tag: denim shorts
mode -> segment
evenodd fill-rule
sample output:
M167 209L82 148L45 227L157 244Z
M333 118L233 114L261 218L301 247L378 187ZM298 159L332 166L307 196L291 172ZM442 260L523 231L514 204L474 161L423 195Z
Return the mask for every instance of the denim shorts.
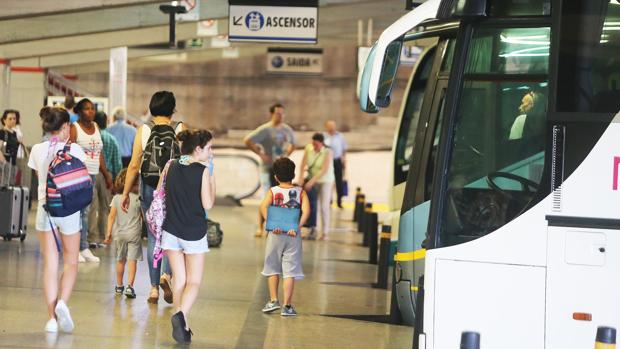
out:
M189 241L181 239L163 230L162 235L161 248L164 250L179 250L186 254L193 254L204 253L209 251L206 233L202 239L194 241Z
M35 224L35 229L42 232L51 231L52 229L50 222L54 225L54 228L59 230L64 235L72 235L80 232L81 228L80 211L78 211L73 214L66 217L50 217L43 207L43 201L38 201Z

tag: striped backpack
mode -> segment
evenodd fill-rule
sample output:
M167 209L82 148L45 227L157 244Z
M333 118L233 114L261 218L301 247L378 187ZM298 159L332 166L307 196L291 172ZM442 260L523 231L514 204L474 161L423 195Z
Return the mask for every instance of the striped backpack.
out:
M58 151L52 160L48 168L46 192L46 203L45 208L51 217L65 217L80 211L91 203L93 194L93 184L90 176L84 163L77 158L71 156L70 151L71 143L67 142L62 150Z

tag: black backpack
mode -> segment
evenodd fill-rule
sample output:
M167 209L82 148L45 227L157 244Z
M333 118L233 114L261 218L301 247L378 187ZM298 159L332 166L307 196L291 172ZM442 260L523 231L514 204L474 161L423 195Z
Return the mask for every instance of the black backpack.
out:
M173 122L167 124L155 125L152 121L144 125L150 128L151 132L144 150L141 167L141 171L142 181L146 184L152 187L156 187L158 183L160 175L168 160L172 159L176 159L180 157L180 148L179 143L176 138L176 134L175 129L179 123Z

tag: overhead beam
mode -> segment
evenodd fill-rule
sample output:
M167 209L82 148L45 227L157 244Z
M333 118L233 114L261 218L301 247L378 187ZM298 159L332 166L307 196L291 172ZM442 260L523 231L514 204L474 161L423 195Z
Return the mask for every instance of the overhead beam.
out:
M28 18L38 16L66 13L91 10L99 10L104 8L121 7L140 4L153 3L160 3L166 0L68 0L60 1L38 0L2 0L2 11L0 14L0 20L23 18Z
M0 57L11 60L61 54L85 52L123 46L134 46L168 42L168 25L159 26L136 29L100 33L50 39L43 39L24 42L0 45ZM197 22L186 22L177 25L177 40L184 40L195 38L197 30Z
M82 9L67 13L66 12L46 15L32 16L25 18L20 18L0 20L0 44L27 42L34 40L70 37L78 35L93 34L130 29L134 29L164 25L168 23L168 16L160 12L157 3L162 1L149 1L149 2L120 7L116 6L110 7ZM228 17L228 2L219 0L200 0L200 19Z

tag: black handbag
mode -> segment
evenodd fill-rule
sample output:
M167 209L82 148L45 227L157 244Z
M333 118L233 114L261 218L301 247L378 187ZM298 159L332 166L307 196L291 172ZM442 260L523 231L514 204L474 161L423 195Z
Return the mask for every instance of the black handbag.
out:
M220 223L214 221L208 218L207 223L208 226L207 231L207 241L209 247L218 247L221 245L223 238L223 232L221 229Z

